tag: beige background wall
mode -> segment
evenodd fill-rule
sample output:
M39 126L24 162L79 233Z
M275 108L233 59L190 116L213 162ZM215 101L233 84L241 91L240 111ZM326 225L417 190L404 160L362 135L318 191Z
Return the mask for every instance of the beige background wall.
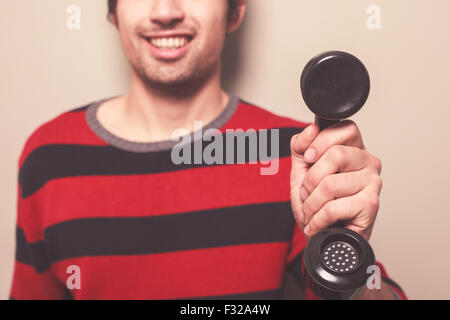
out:
M378 219L372 240L377 256L387 267L392 277L403 286L411 299L450 299L449 249L450 243L450 133L448 129L450 114L449 74L450 70L450 1L446 0L282 0L249 1L248 17L241 31L230 38L225 57L228 72L224 78L230 91L245 99L266 107L275 112L307 121L313 118L299 97L299 78L302 68L311 57L324 50L334 49L352 52L362 59L371 73L372 93L366 106L354 119L359 123L367 148L382 159L384 185ZM114 29L105 21L106 0L17 0L3 2L0 17L1 48L0 53L1 140L0 223L0 299L8 297L13 264L16 197L17 160L25 139L40 124L68 109L97 99L122 93L127 89L127 64L121 52ZM81 30L69 31L66 26L67 8L72 3L82 8ZM373 4L381 7L381 30L369 30L366 26L368 6Z

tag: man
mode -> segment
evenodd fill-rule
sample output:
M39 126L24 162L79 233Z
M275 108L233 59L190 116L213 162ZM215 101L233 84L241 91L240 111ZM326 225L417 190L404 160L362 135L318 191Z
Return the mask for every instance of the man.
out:
M20 157L17 241L17 255L11 295L12 299L141 299L220 298L274 299L280 297L285 271L292 271L300 285L305 286L299 266L306 241L320 230L339 221L346 221L346 226L369 239L378 209L378 199L381 188L381 161L366 151L357 126L352 121L344 121L319 133L318 127L278 116L224 93L220 81L220 57L226 35L236 30L242 22L246 8L246 0L109 0L110 19L117 29L125 53L132 67L130 91L126 95L101 101L64 113L37 129L28 140ZM272 161L278 161L278 168L270 174L262 174L266 161L239 163L198 161L175 163L174 156L178 140L172 140L174 133L183 128L194 133L192 146L196 158L195 141L199 122L204 124L200 131L210 130L229 142L228 130L258 131L258 139L263 142L264 130L273 130L271 136L279 135L279 147L272 143ZM365 290L359 298L391 299L405 296L380 265L384 282L379 290ZM305 287L306 298L315 298ZM192 135L181 135L184 142Z

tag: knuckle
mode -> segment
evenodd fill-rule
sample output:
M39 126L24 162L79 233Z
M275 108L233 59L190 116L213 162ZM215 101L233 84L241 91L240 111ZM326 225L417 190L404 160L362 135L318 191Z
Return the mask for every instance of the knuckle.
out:
M319 178L314 172L314 170L309 170L309 171L304 178L304 185L308 187L310 189L307 191L310 191L314 189L320 182Z
M341 163L345 157L344 150L343 146L338 145L334 145L331 147L330 148L328 152L327 151L328 155L327 160L332 162L335 163Z
M293 136L292 137L290 141L290 146L292 150L295 150L295 146L297 138L300 135L298 134L297 134Z
M350 120L348 120L347 123L347 128L349 136L354 137L358 135L359 135L359 129L357 125L354 121Z
M377 175L375 175L373 179L374 181L374 182L378 188L379 189L381 189L383 185L383 180L381 176Z
M328 202L328 203L324 205L323 210L325 217L329 221L334 214L334 207L332 203L333 202Z
M308 198L303 204L302 208L304 213L307 216L305 217L310 217L313 211L311 204L311 200L310 202Z
M374 157L373 163L374 161L374 166L377 172L380 173L381 173L382 169L382 163L381 159L377 158L379 157L374 156L373 159Z
M321 183L321 190L322 190L324 194L331 195L333 195L335 192L336 187L336 183L332 176L326 176Z
M308 171L304 177L303 180L302 184L309 192L309 189L312 184L312 182L310 180L310 172Z
M315 234L319 231L320 231L320 224L315 220L317 219L313 219L313 221L312 219L309 225L311 229L310 235L314 235Z
M379 207L379 198L378 194L374 193L371 193L368 197L367 201L368 205L369 208L374 211L377 211Z

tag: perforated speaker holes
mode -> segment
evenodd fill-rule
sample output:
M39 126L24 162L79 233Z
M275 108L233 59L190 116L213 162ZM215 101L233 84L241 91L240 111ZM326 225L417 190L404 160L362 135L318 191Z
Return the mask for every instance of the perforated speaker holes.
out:
M326 245L321 255L322 260L326 267L333 271L337 273L349 273L355 271L358 265L360 259L357 252L354 247L347 243L340 241L330 242L327 246Z

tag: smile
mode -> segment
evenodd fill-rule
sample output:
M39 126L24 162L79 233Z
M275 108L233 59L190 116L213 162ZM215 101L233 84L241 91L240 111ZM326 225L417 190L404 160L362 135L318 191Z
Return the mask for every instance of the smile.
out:
M194 37L188 34L181 34L165 34L146 36L145 38L148 45L148 48L151 53L153 57L161 61L174 61L180 59L186 55L190 47Z
M162 50L174 50L179 49L187 45L191 40L191 38L186 36L176 36L172 37L163 37L155 38L157 37L149 38L148 40L152 46Z

